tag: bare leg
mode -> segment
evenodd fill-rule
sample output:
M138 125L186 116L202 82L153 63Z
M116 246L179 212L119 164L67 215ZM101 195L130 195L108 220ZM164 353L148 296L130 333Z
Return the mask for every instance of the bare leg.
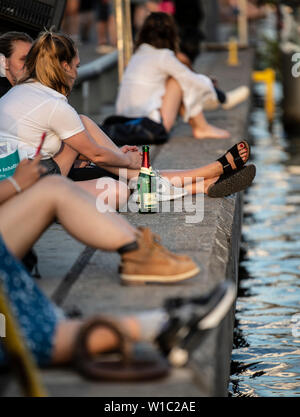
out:
M73 149L67 145L62 142L62 144L59 152L55 155L54 159L57 164L59 165L61 172L63 176L67 176L74 162L78 156L78 152L77 152Z
M93 139L95 142L101 146L104 146L113 150L120 153L122 152L114 143L99 127L93 120L84 115L79 115L88 133ZM135 178L139 175L139 170L126 169L127 178L130 179ZM119 168L113 167L106 167L104 168L108 171L117 175L119 175Z
M198 168L179 171L173 170L161 170L161 174L165 177L170 180L172 184L179 187L184 185L184 179L187 179L185 184L198 182L197 178L209 179L220 176L223 172L222 165L218 162L214 162L205 166ZM102 130L98 126L98 125L89 118L87 116L81 115L81 119L88 133L99 145L108 147L118 152L122 152L120 150ZM174 99L169 101L170 97L167 98L167 106L170 110L172 106L178 110L181 104L178 95L177 107ZM138 177L139 171L127 169L125 171L129 180ZM240 146L239 148L240 156L245 160L247 156L247 152L246 148ZM110 172L119 175L119 168L111 167L104 167ZM236 168L230 153L227 157L233 168ZM169 81L171 86L175 91L174 81L178 84L172 77ZM194 194L199 187L191 187ZM175 110L172 115L175 117ZM79 183L83 184L84 182Z
M162 117L163 123L167 131L170 131L174 124L180 109L181 113L184 109L182 105L182 100L183 94L179 83L172 77L167 80L166 85L166 92L163 98L162 105L161 109L160 109ZM209 124L206 120L202 112L196 116L189 119L189 124L191 125L193 132L193 136L198 139L206 139L204 138L213 139L225 139L230 137L230 134L226 130L220 129L216 127Z
M113 14L112 14L108 17L108 21L107 23L108 27L108 31L110 40L110 44L113 46L116 46L117 44L116 26L115 18Z
M57 328L54 342L53 363L63 363L71 360L74 347L74 343L79 329L82 324L80 321L73 321L64 321L59 324ZM105 327L97 327L91 334L88 344L88 349L91 354L99 353L115 349L118 341L114 333ZM128 335L134 340L140 339L140 327L138 321L132 317L119 319Z
M230 137L230 133L224 129L220 129L214 126L209 124L206 120L203 113L201 112L196 116L192 118L189 119L189 123L192 127L193 133L194 138L199 139L226 139Z
M187 186L190 184L192 185L204 179L204 192L208 187L211 183L215 182L218 178L223 172L222 164L216 161L212 163L203 167L193 169L189 170L181 170L175 171L161 170L160 172L162 176L167 178L172 184L179 187L186 185L188 190L193 194L199 192L203 192L198 184L191 187ZM245 162L248 156L248 152L244 145L240 144L238 147L239 153L242 158ZM231 154L228 152L226 157L233 169L237 169Z
M106 197L104 201L108 204L112 202L111 206L113 209L117 209L124 205L127 201L130 193L125 183L115 181L109 178L92 180L81 181L75 182L76 185L92 194L93 196L98 197L101 193L105 192ZM60 167L62 175L67 176L74 162L78 156L78 153L69 146L62 143L59 153L55 155L54 159ZM110 186L107 190L103 187L110 181Z
M181 88L178 82L174 78L170 77L166 83L166 92L163 98L162 102L161 113L163 124L168 132L170 131L174 124L176 120L179 110L181 106L183 95Z
M113 210L120 208L127 203L130 193L129 189L125 183L120 181L115 181L114 179L107 177L96 179L83 181L79 181L75 182L76 186L90 193L96 197L101 196L105 203L110 206Z
M63 26L63 31L68 34L73 38L77 40L78 39L79 27L79 16L78 12L79 8L79 0L68 0L67 2L62 28Z
M96 27L97 27L98 41L98 45L103 45L108 44L107 33L107 22L105 21L98 21Z
M128 243L135 241L137 231L127 221L117 214L113 213L101 213L97 211L95 198L78 188L70 181L60 176L50 176L42 179L28 189L3 204L0 208L0 231L6 244L15 256L22 258L38 239L56 216L65 229L75 238L87 245L104 250L115 250Z

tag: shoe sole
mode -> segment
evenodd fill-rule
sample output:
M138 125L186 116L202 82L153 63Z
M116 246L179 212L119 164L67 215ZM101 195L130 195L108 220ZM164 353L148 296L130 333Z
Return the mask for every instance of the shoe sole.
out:
M122 284L129 285L142 285L150 283L170 284L189 279L196 275L200 272L200 268L197 267L192 270L180 274L167 276L159 275L138 275L120 274Z
M234 284L230 284L227 288L223 297L219 303L198 323L198 330L205 330L217 327L218 325L226 315L233 303L236 298L236 288Z
M227 178L223 179L221 182L213 184L209 187L207 194L209 197L216 198L221 198L233 194L237 192L242 191L251 185L256 174L256 169L254 165L248 165L237 171Z

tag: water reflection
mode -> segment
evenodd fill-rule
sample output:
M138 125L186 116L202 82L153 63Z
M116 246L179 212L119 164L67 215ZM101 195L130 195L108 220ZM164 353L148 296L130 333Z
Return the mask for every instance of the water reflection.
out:
M252 112L250 133L253 139L252 158L257 167L257 175L254 184L245 196L243 236L243 247L240 266L240 285L237 304L236 317L235 341L232 358L230 394L236 396L300 396L300 314L300 271L300 138L286 138L280 119L280 112L276 116L271 134L269 131L264 111L258 107ZM276 96L279 101L281 94L280 85L276 84ZM258 86L255 94L262 95L262 87Z

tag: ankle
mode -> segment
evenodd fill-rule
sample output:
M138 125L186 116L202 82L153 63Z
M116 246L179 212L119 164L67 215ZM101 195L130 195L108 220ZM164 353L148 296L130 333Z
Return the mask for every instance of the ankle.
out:
M129 252L131 252L137 250L139 247L137 240L133 240L135 241L126 244L120 247L117 251L121 256Z

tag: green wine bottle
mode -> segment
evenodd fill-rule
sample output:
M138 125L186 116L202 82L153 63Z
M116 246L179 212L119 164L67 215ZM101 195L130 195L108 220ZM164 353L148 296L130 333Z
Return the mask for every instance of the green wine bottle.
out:
M156 193L156 178L152 171L150 164L149 146L144 144L143 149L143 157L142 166L139 174L138 181L138 192L139 200L138 198L139 206L139 213L149 213L158 211L158 205Z

